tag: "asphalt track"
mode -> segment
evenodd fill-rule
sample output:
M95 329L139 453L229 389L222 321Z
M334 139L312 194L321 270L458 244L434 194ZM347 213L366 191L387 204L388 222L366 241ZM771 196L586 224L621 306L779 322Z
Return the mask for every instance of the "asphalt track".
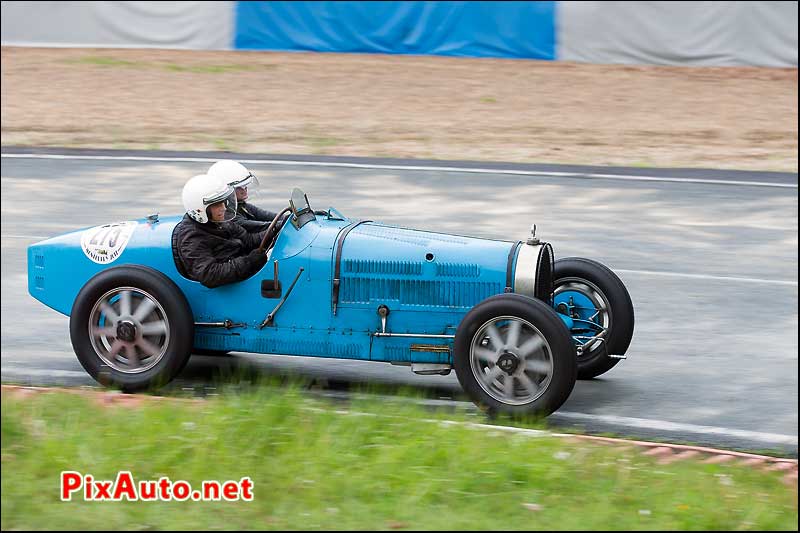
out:
M27 295L25 247L41 239L78 228L161 213L180 213L180 188L190 176L203 172L218 156L244 160L263 180L258 204L276 210L285 204L294 185L305 189L314 207L334 206L351 218L367 218L424 229L509 239L524 238L534 222L540 236L553 243L557 258L576 255L597 259L615 270L629 288L636 311L636 328L627 359L599 379L578 382L568 402L549 419L555 428L577 427L591 433L613 432L623 436L751 450L775 450L796 457L798 426L798 203L797 174L687 169L645 169L299 156L256 156L248 154L50 150L3 147L2 164L2 381L36 385L95 385L76 360L69 344L68 320ZM468 407L455 376L423 377L389 364L292 357L237 354L228 358L194 357L174 386L201 390L229 371L272 376L298 375L316 381L327 394L365 384L415 388L432 398L431 405Z

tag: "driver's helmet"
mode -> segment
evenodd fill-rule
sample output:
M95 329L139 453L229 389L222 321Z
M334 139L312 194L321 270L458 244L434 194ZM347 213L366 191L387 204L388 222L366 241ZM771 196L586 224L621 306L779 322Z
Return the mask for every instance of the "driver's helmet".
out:
M259 183L255 175L240 163L232 160L220 160L213 164L208 170L208 174L217 177L237 190L239 202L247 200L250 194L258 187Z
M236 194L234 188L218 178L207 174L202 174L193 177L184 185L182 196L183 204L187 214L193 219L201 223L205 223L209 221L220 222L230 221L236 216L237 204ZM209 212L209 207L220 203L224 203L224 211L217 207L220 211L215 219Z

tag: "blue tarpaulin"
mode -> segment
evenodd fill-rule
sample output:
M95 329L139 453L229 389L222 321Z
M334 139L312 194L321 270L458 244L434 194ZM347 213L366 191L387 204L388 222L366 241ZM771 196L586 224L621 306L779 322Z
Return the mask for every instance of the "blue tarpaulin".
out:
M407 54L427 54L461 56L527 58L553 60L555 56L555 2L430 2L286 1L268 2L236 2L235 43L236 49Z

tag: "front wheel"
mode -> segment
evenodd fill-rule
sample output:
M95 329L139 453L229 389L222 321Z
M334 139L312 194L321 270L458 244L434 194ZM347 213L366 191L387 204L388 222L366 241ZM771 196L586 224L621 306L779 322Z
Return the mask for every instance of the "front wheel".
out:
M454 346L454 367L461 386L474 402L492 414L506 413L513 416L536 415L549 415L560 407L570 395L576 380L576 367L575 349L567 329L552 308L540 301L517 294L502 294L487 299L475 306L464 318L457 331Z
M557 260L554 264L554 308L559 312L572 318L574 324L570 333L576 346L579 379L590 379L605 373L621 360L608 355L624 355L631 341L634 327L634 312L630 295L621 280L607 267L596 261L583 258L572 257Z

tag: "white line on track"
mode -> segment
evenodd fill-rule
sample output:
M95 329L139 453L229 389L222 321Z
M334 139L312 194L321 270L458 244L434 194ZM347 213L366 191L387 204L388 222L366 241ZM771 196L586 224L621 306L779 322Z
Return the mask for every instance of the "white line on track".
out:
M610 415L593 414L564 411L557 411L551 415L554 421L560 420L591 423L604 423L616 426L652 430L662 432L675 432L683 434L696 434L713 435L737 438L777 445L798 445L798 436L718 427L673 422L658 420ZM472 411L477 410L471 402L436 399L417 399L399 398L379 395L380 401L400 401L435 407L443 407L448 406L459 407ZM364 394L354 394L331 391L326 391L316 393L321 396L344 398L354 397L365 398ZM517 429L522 432L527 430Z
M740 438L775 444L784 444L797 445L799 440L797 436L718 427L671 422L667 421L608 415L591 414L557 411L552 416L574 421L587 422L602 422L621 426L672 432L710 434Z
M85 371L50 369L32 369L14 365L12 366L3 366L2 371L3 379L10 379L23 380L30 377L37 377L42 376L51 380L57 378L75 378L89 382L93 382L92 378Z
M40 240L44 240L50 237L45 236L33 235L10 234L2 234L3 239L9 238L10 239L27 239Z
M797 184L731 180L720 180L656 176L641 176L614 174L544 171L536 171L505 169L490 169L459 167L403 165L390 165L359 163L279 160L240 159L239 162L254 165L299 166L333 167L363 169L454 172L464 173L576 178L583 179L605 179L629 181L645 181L747 186L785 188L798 188ZM3 153L1 158L88 160L113 161L174 162L215 162L217 158L194 157L112 156L71 155L61 154L25 154Z
M740 277L699 274L653 271L636 270L614 269L616 273L650 276L677 277L683 278L739 282L752 283L768 284L798 287L798 281Z

